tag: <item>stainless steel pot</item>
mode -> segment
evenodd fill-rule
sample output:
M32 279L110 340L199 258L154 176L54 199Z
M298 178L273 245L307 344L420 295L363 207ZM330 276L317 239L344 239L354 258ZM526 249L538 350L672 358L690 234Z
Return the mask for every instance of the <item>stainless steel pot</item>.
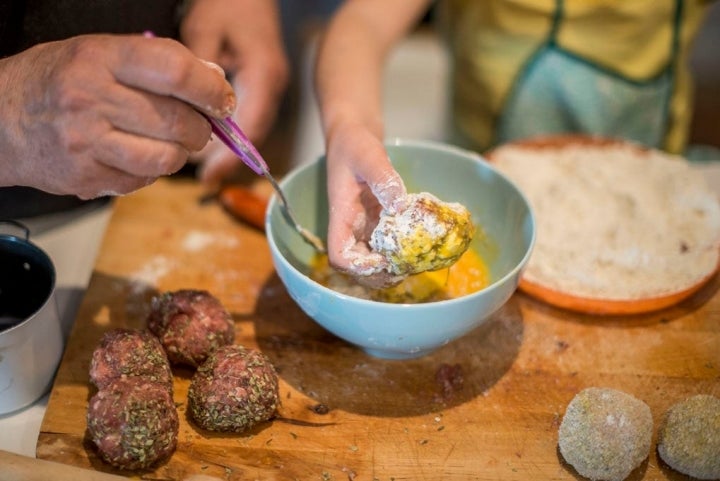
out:
M14 221L0 221L0 415L20 409L33 403L49 390L63 350L63 338L55 296L56 275L54 265L46 253L29 240L29 230L21 223ZM4 231L22 232L21 236Z

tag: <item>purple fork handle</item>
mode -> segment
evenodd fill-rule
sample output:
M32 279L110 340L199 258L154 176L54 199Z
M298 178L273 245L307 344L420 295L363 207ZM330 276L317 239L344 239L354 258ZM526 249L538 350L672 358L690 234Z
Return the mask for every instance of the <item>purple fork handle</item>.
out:
M213 133L252 170L259 175L265 175L269 170L267 164L251 142L231 117L227 117L223 120L207 117L211 125Z

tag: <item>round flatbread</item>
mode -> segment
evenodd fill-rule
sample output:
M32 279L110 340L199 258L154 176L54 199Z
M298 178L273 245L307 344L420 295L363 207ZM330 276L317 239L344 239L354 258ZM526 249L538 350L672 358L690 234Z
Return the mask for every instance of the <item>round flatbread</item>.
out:
M653 311L673 305L696 292L717 272L720 261L720 203L716 193L711 191L701 174L693 170L685 159L628 142L602 138L574 136L554 136L507 144L489 152L488 159L502 172L515 182L528 199L536 217L538 239L519 286L521 290L554 305L578 311L605 314L629 314Z

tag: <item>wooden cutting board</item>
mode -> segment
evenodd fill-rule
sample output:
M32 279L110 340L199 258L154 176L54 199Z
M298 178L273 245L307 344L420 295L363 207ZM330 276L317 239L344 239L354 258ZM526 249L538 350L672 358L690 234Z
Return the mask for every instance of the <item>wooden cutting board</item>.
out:
M87 468L146 479L179 480L198 474L226 480L265 479L290 480L574 480L578 475L562 461L557 448L557 430L567 404L578 391L589 386L611 387L631 393L649 404L656 424L668 406L698 392L720 396L720 282L717 278L689 300L659 313L629 317L598 317L574 314L553 308L518 293L482 327L426 357L405 362L374 359L316 326L290 299L273 268L263 233L234 221L214 202L201 202L202 191L191 179L163 180L132 195L118 199L52 390L37 446L37 457ZM85 438L87 401L94 392L87 379L91 353L104 332L115 327L143 327L150 298L158 292L183 288L208 289L224 303L236 320L237 342L263 351L279 370L282 405L279 418L245 434L216 434L196 429L186 417L186 397L191 371L175 370L175 398L181 418L178 449L168 462L143 473L119 473L101 462ZM665 466L653 451L649 459L629 479L686 479Z

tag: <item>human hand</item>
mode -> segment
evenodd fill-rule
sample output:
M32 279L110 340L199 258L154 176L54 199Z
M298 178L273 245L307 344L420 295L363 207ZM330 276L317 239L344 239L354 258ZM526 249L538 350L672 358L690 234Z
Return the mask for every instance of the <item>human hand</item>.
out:
M201 149L210 137L210 125L198 111L214 117L225 117L235 109L235 97L232 88L217 69L198 59L184 46L172 40L139 36L89 35L39 45L0 61L0 153L0 185L17 185L30 186L55 194L73 194L85 199L104 195L128 193L152 182L160 176L174 173L186 162L189 152Z
M231 74L233 86L238 95L238 107L235 114L235 120L249 138L256 144L264 139L273 123L289 78L289 66L282 42L277 2L268 0L194 0L181 25L181 39L199 57L218 64ZM199 175L202 181L211 185L218 183L240 165L241 160L216 139L196 156L202 163Z
M402 179L392 166L382 143L374 134L358 125L347 125L333 130L328 138L327 154L328 162L328 193L330 205L327 248L329 261L332 267L352 276L361 284L373 288L387 287L399 283L403 278L390 273L387 259L380 254L371 251L368 242L383 209L392 214L402 211L406 206L406 191Z

